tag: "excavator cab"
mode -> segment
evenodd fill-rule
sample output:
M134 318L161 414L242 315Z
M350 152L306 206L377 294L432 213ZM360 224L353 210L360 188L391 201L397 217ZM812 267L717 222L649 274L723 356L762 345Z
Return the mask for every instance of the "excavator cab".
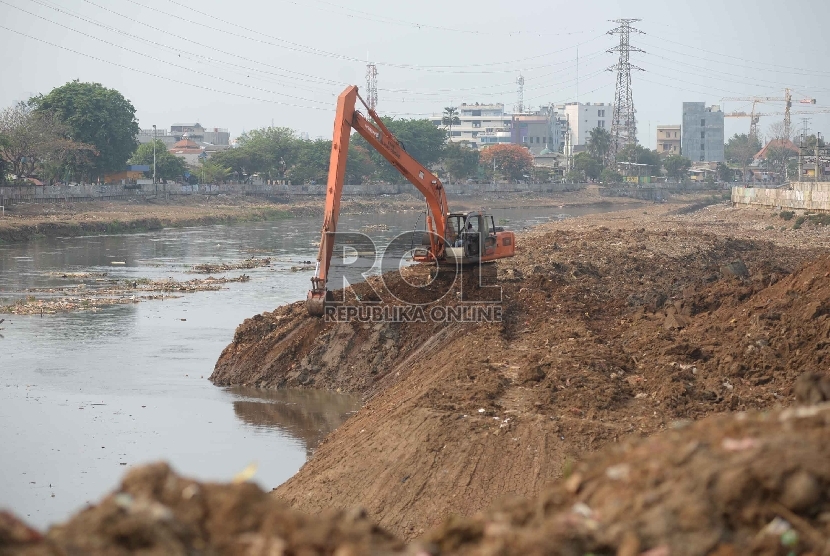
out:
M494 218L482 212L470 212L466 213L452 213L448 215L446 251L446 258L448 263L459 264L468 264L492 260L513 255L513 234L495 226Z

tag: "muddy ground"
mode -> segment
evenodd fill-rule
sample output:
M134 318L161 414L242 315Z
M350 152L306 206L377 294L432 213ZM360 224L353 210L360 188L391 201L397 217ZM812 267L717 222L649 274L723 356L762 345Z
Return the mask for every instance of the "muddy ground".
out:
M543 226L519 237L517 257L494 265L502 290L503 319L493 323L329 323L309 318L298 303L244 321L218 362L212 378L216 383L337 389L363 394L364 408L325 439L299 473L269 496L248 485L196 485L161 466L133 471L115 494L42 537L10 517L0 518L0 554L228 553L233 554L474 554L649 555L830 554L830 287L830 233L816 222L786 220L768 210L668 205L587 217ZM437 305L452 307L490 295L468 276L457 282L441 273L431 288L452 288ZM347 292L347 305L374 299L369 283ZM428 268L407 269L407 281L427 280ZM403 293L403 277L386 281L391 292ZM392 304L390 293L379 288L381 298Z
M495 264L503 294L501 323L326 323L308 317L299 303L245 321L222 355L212 377L215 383L338 389L364 394L367 403L355 416L327 438L299 473L275 491L275 496L308 513L361 505L380 526L405 539L416 538L451 515L473 515L505 496L535 497L587 454L608 445L665 430L672 422L731 411L766 410L794 402L793 381L806 370L826 372L830 361L830 236L823 226L786 221L770 211L716 205L692 211L683 206L669 205L582 218L543 226L519 237L517 257ZM457 284L439 304L453 306L487 292ZM373 298L365 283L349 293L349 303ZM403 288L400 278L389 282L392 292Z
M567 471L565 478L533 500L510 499L472 518L452 517L409 545L374 525L362 510L326 511L313 517L303 514L246 482L226 485L200 483L175 475L165 463L131 470L115 492L44 534L31 529L10 514L0 512L0 556L161 554L316 555L400 554L424 556L448 554L477 555L584 555L653 556L824 555L830 553L830 408L827 402L772 412L716 415L701 422L674 421L666 431L643 440L634 436L608 447ZM806 375L796 384L801 402L830 399L830 378Z

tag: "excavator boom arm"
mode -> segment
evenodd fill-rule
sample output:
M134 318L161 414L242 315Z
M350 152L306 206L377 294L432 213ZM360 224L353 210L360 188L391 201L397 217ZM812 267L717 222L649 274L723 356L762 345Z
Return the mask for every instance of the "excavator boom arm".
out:
M334 247L334 235L336 231L345 176L351 130L357 132L423 194L429 207L428 228L435 233L431 236L430 255L437 260L443 255L448 210L444 188L439 179L410 155L384 124L374 111L366 107L370 120L356 110L357 99L365 104L358 94L357 86L349 86L338 98L327 187L324 219L315 275L312 279L313 287L307 298L307 307L310 313L318 316L323 314L327 292L326 284Z

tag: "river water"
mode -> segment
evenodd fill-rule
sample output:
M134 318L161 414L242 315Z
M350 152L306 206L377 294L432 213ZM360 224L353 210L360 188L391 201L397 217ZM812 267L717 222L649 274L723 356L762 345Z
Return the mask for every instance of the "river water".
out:
M318 442L360 406L356 397L317 391L260 391L250 388L216 388L207 380L222 349L231 342L236 326L245 318L303 298L309 288L311 272L291 270L316 256L320 219L294 218L279 221L165 230L143 234L44 239L22 244L0 245L0 306L14 302L29 288L49 288L69 285L59 273L108 273L108 278L193 279L187 269L201 263L233 262L253 256L273 258L271 267L245 270L250 282L228 284L224 291L191 293L179 298L108 307L101 310L41 316L1 315L0 334L0 507L10 509L35 526L47 527L111 490L129 467L160 460L169 461L178 472L201 479L227 481L251 463L259 464L255 481L268 490L282 483L301 467ZM412 230L420 217L412 212L340 216L339 230L364 230L381 244L400 232ZM561 217L615 210L615 206L574 208L491 210L500 223L517 230ZM229 271L223 276L239 276L243 271Z

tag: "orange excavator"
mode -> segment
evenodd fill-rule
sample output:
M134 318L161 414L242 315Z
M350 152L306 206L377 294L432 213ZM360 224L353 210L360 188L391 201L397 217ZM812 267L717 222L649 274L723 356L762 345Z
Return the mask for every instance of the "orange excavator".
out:
M312 288L308 293L306 307L311 316L324 316L326 301L331 299L326 287L333 251L345 175L350 137L352 128L358 133L424 195L428 206L423 246L415 250L413 258L419 262L438 264L465 265L482 263L513 256L515 251L515 235L496 226L493 217L481 211L450 213L448 207L444 187L437 177L411 156L383 123L375 111L371 109L359 95L357 86L349 86L338 98L327 186L325 213L315 274L312 278ZM355 108L359 99L368 113L369 119Z

